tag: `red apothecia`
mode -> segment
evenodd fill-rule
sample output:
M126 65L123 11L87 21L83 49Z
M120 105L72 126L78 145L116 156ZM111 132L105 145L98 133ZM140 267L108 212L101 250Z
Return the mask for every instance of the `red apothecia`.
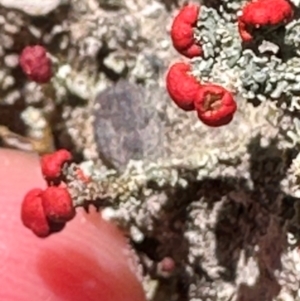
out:
M52 64L50 59L47 55L47 51L43 46L39 45L32 46L28 46L23 49L20 55L19 59L19 63L23 71L29 79L38 83L45 83L49 82L52 76Z
M37 188L29 191L25 196L22 203L21 210L21 219L25 227L29 228L33 233L39 237L45 237L49 235L50 231L50 227L48 222L43 208L42 203L41 197L42 189Z
M180 62L172 65L169 70L166 77L167 89L174 103L180 108L186 111L197 110L198 118L205 124L212 127L217 127L228 124L232 120L237 107L236 103L231 93L223 87L215 84L200 84L190 73L190 65L182 62Z
M72 156L70 152L64 149L62 149L50 154L43 155L40 160L41 168L43 176L48 180L54 180L58 179L61 174L61 171L63 164L72 160Z
M195 4L188 4L182 8L176 17L174 18L171 29L171 37L173 44L174 48L181 54L189 58L192 58L196 56L201 56L203 52L201 46L197 44L194 38L194 28L196 25L200 9L200 6Z
M195 109L194 102L195 96L200 87L200 83L196 79L196 78L189 73L191 70L191 66L188 64L183 62L179 62L173 64L169 69L166 78L166 87L170 96L178 107L186 111L191 111Z
M197 112L199 119L205 124L212 127L217 127L222 126L228 124L232 120L237 108L236 103L232 95L229 91L222 87L217 85L211 84L205 84L207 85L202 85L195 97L195 108Z
M288 1L284 0L256 0L258 1L253 1L246 4L242 11L242 15L238 19L238 26L240 35L243 41L247 42L252 41L254 37L252 32L253 30L263 26L276 26L281 24L285 24L292 20L294 14L293 9L291 5Z
M63 223L68 221L72 219L75 215L75 210L73 206L71 197L67 189L62 187L51 186L49 187L41 193L42 204L44 212L48 219L54 222L59 223Z
M71 196L67 188L62 181L62 169L65 164L70 164L72 157L71 153L64 148L53 153L42 156L40 162L43 175L48 181L49 186L44 190L37 188L30 190L24 197L21 208L21 218L23 223L27 228L31 229L33 233L40 237L46 237L53 233L62 230L67 222L74 218L76 212Z

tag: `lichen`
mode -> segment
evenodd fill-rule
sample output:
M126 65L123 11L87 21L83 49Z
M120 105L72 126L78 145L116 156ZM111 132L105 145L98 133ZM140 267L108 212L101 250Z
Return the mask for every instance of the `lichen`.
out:
M96 1L70 0L68 6L60 6L51 13L51 18L40 16L39 21L17 10L0 6L0 91L0 129L1 145L10 146L9 141L19 139L31 143L27 150L49 150L54 145L71 150L78 163L74 163L64 170L68 187L76 206L96 205L101 211L102 217L115 223L129 236L131 245L138 258L140 275L148 300L201 300L205 301L300 300L299 275L300 258L298 253L300 220L299 95L300 64L299 46L299 18L285 26L285 31L275 31L252 47L243 46L237 27L237 15L246 1L203 1L194 34L196 41L203 46L204 56L192 59L193 75L203 82L212 82L222 85L234 93L238 108L234 119L228 126L221 128L208 128L200 122L194 114L180 111L171 101L165 89L164 74L170 62L180 58L171 47L168 29L176 12L175 1L120 1ZM46 88L31 83L19 72L16 60L18 54L25 45L40 42L48 48L57 74ZM166 277L158 269L160 262L167 257L175 261L175 270ZM86 182L80 181L75 172L78 165L91 180ZM38 149L32 138L36 133L44 147ZM47 130L46 134L41 131L44 125Z

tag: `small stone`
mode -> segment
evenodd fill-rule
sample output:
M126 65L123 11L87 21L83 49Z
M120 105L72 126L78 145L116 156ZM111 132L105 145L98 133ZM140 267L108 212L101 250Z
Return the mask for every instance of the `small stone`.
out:
M107 165L120 171L124 169L130 160L155 159L161 154L161 144L162 125L155 107L151 105L151 94L148 100L144 89L137 85L121 79L116 85L98 94L96 98L94 129L96 143L101 157Z

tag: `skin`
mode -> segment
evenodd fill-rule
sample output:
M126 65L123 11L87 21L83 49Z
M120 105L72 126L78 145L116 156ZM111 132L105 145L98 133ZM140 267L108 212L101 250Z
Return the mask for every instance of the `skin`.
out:
M114 226L103 221L96 212L88 215L81 211L77 215L75 219L61 232L45 239L38 238L22 225L20 218L20 204L25 193L32 188L45 188L45 183L41 175L37 156L14 151L0 149L0 202L1 206L0 217L0 300L29 301L35 300L52 301L122 301L141 301L145 300L141 286L133 272L134 266L126 240Z

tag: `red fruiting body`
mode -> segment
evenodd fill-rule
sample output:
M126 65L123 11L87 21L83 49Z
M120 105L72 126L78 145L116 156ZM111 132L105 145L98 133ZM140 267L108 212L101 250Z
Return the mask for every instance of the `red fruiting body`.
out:
M24 48L19 58L19 62L23 72L27 75L29 79L38 83L48 83L52 76L52 66L51 61L47 55L46 49L43 46L37 45L33 46L28 46Z
M25 196L22 203L21 210L21 219L25 227L31 229L36 235L40 237L44 237L48 236L50 232L50 228L42 205L42 201L41 196L42 190L37 188L29 191Z
M195 106L199 119L205 124L212 127L217 127L228 124L232 120L237 108L236 103L231 93L221 86L208 84L210 85L203 85L196 95L195 102Z
M54 180L60 177L63 164L71 160L72 160L72 156L70 152L64 149L62 149L50 154L43 155L40 160L41 165L42 173L46 179L50 180Z
M292 7L288 1L284 0L257 0L259 1L254 1L247 4L243 9L241 19L246 23L253 26L262 25L260 26L267 25L276 25L283 22L287 21L291 19L293 15L293 11Z
M194 37L194 31L193 27L196 26L200 8L200 6L195 4L188 4L182 8L178 14L174 19L171 29L171 37L173 44L174 48L180 53L188 58L192 58L196 56L201 56L203 52L201 46L196 44Z
M42 201L42 205L45 214L48 219L56 223L63 223L68 221L72 219L75 215L75 210L73 206L72 199L67 189L60 187L50 186L46 190L42 192L41 197Z
M250 41L253 39L253 35L251 33L251 29L260 27L261 26L275 26L289 22L293 17L294 12L292 6L288 1L284 0L257 0L249 3L243 8L242 13L238 20L238 26L241 37L244 41Z
M25 227L31 229L34 234L39 237L43 238L48 236L52 233L60 231L64 228L66 221L71 219L71 213L66 214L66 208L62 215L65 219L54 218L50 220L46 213L43 199L43 195L46 193L47 195L47 188L45 192L41 189L36 188L29 191L25 196L22 203L21 210L21 219ZM54 210L53 208L52 212L57 211L61 214L63 205L64 206L67 204L66 199L61 202L65 204L60 204L59 208L57 204L53 205ZM60 200L60 198L56 198L56 200ZM47 212L50 211L48 207ZM76 214L73 212L73 216Z
M170 96L178 107L186 111L190 111L195 109L194 104L195 95L196 95L200 87L200 83L191 75L187 73L190 72L190 65L182 62L179 62L172 65L169 69L166 78L166 85L168 92Z
M163 258L161 262L160 261L159 266L162 272L166 272L169 273L173 272L175 268L175 264L174 260L170 257L166 257L164 258Z

